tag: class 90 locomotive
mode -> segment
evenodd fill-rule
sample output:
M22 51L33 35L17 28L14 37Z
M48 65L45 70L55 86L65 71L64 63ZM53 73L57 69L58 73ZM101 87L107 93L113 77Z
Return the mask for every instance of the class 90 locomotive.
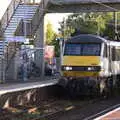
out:
M63 49L62 63L61 70L61 76L62 76L59 82L62 86L66 87L72 94L89 94L98 93L102 94L103 93L108 92L114 88L119 82L120 74L120 42L107 40L101 37L96 35L86 34L82 34L73 37L65 41Z

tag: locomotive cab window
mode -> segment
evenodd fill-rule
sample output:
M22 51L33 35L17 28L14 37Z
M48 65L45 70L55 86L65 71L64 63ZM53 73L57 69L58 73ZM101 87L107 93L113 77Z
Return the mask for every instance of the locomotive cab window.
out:
M89 43L91 44L87 43L83 44L82 42L82 44L78 43L79 44L73 44L69 43L65 45L65 48L64 55L77 56L75 55L82 56L100 56L101 46L101 44Z

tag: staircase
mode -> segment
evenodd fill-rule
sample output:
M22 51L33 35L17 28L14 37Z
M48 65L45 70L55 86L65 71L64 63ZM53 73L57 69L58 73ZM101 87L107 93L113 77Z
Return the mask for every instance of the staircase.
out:
M13 42L18 40L19 41L24 41L24 36L14 36L14 34L22 19L23 23L25 22L29 22L31 21L33 17L36 12L37 9L39 5L33 5L19 4L10 21L6 29L5 30L3 36L4 34L5 41L13 41Z
M17 41L20 42L25 40L26 30L27 29L31 29L31 31L30 33L32 37L36 34L37 30L39 27L41 18L43 17L46 11L46 10L48 3L49 0L40 0L39 5L37 1L37 3L35 3L36 0L11 0L11 2L6 11L3 17L0 22L1 22L2 27L2 40L0 43L0 58L1 58L4 58L4 61L1 62L1 59L0 60L0 69L1 67L0 74L0 80L1 78L1 72L2 74L3 70L11 80L13 78L9 76L14 74L14 72L12 69L14 65L15 54L16 50L14 45L14 47L10 47L12 50L8 50L7 56L8 56L6 60L5 55L6 51L6 44L8 47L8 49L11 43L12 41L13 43ZM3 65L2 67L3 62L5 63L5 68L4 70ZM27 24L28 22L30 26L28 28ZM22 34L19 34L19 32L22 31ZM8 71L4 71L6 70L6 67ZM17 32L18 34L16 34L16 30ZM29 2L32 1L32 3ZM11 56L10 58L8 57ZM7 72L9 71L10 73ZM39 0L37 0L38 2Z
M15 36L16 29L20 26L19 25L21 22L22 20L23 25L25 25L24 22L26 23L31 21L33 18L35 13L38 8L39 4L24 4L21 0L17 1L17 5L16 2L16 0L12 0L8 8L1 21L2 27L2 40L0 42L0 80L2 79L3 81L3 74L5 74L6 79L13 79L12 77L14 73L14 71L11 71L13 67L15 54L15 46L11 46L11 42L21 41L25 41L25 37L23 36ZM11 9L16 3L16 6L14 6L14 10L12 12ZM7 49L6 45L10 46ZM7 52L7 56L6 54Z

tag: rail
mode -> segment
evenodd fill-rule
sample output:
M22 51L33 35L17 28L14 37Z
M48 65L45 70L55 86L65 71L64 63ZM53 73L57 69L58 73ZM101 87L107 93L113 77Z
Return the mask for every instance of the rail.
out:
M12 16L19 4L20 4L21 0L12 0L7 9L6 10L6 11L3 16L1 20L1 26L2 24L1 28L2 26L2 31L4 31L8 25L10 20Z
M2 38L2 30L1 25L2 27L1 22L0 20L0 22L0 41Z
M9 5L6 10L6 11L1 19L1 23L2 27L1 25L2 31L3 33L4 31L8 25L10 20L14 13L20 3L23 4L33 4L38 3L42 0L11 0L10 4Z

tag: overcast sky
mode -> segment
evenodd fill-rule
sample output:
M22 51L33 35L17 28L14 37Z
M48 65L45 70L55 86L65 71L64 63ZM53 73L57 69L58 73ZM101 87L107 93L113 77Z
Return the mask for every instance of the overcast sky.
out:
M47 20L45 21L50 21L50 22L53 26L55 31L57 31L59 27L60 27L59 22L64 21L62 20L68 16L68 14L66 12L65 14L61 13L57 14L59 13L52 13L50 14L46 14L45 19Z
M0 19L2 17L7 8L7 7L11 1L12 0L0 0Z

